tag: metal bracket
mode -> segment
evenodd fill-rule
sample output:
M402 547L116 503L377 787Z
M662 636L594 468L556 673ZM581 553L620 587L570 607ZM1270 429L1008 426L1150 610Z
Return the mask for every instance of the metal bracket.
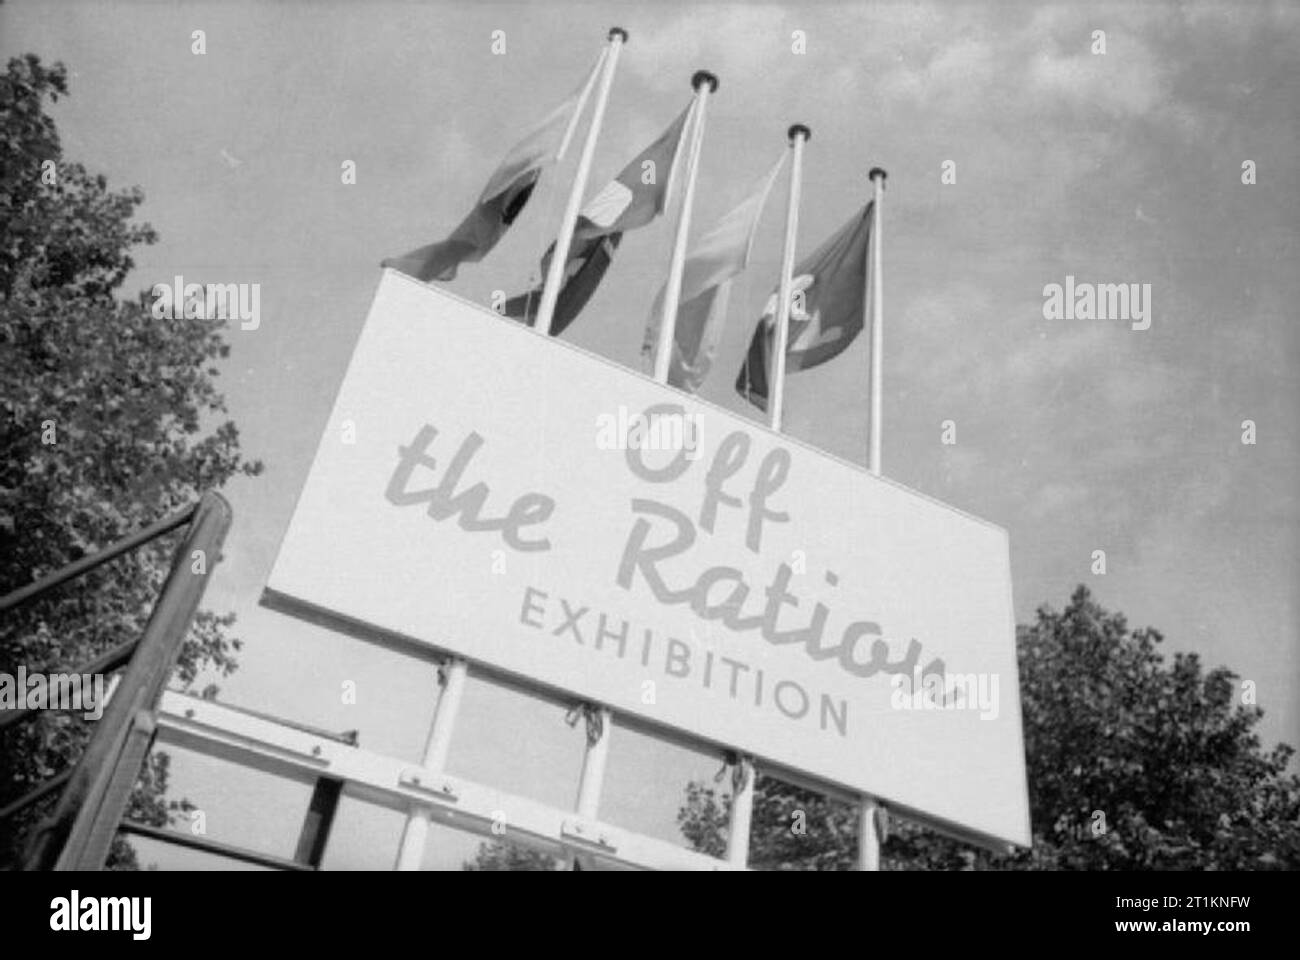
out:
M604 829L577 819L567 819L562 822L561 829L561 837L611 854L617 850L617 846L612 841L608 832Z
M455 802L459 800L459 794L449 781L444 781L432 784L422 782L429 772L421 768L409 768L402 771L399 775L398 781L399 785L428 797L448 802Z

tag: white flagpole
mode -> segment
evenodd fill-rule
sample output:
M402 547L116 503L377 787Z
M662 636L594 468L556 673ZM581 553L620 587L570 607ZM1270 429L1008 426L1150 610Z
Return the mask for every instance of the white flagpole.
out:
M876 166L869 175L874 186L873 219L870 242L871 258L869 272L870 285L872 289L871 304L870 413L870 434L869 469L873 475L879 476L881 472L882 417L883 301L882 246L882 202L886 171Z
M886 171L877 167L871 170L869 176L874 185L873 216L868 256L867 279L869 290L871 345L869 419L869 470L875 476L881 475L881 406L882 388L883 298L881 209ZM874 798L865 796L860 799L858 807L859 842L858 847L858 869L862 871L878 871L880 867L880 835L878 819L887 815Z
M580 204L592 163L596 141L601 127L620 51L628 36L622 28L614 27L609 32L609 45L593 114L566 207L545 282L536 323L536 327L551 336L553 315L562 281L564 268L571 245Z
M810 137L809 127L795 123L787 131L793 152L782 265L779 285L776 334L773 343L773 357L771 377L771 428L779 433L782 426L782 411L791 297L800 190L803 145Z
M654 375L657 381L666 384L668 380L675 337L675 329L699 162L702 146L708 96L718 88L718 79L713 73L701 70L694 74L691 82L695 92L694 114L688 153L685 189L678 219L675 240L665 294L657 347Z
M608 55L609 50L608 45L601 52L596 63L590 73L576 102L570 119L555 155L555 161L559 163L563 159L571 142L594 85L601 72Z
M737 756L740 784L733 791L732 804L729 817L726 859L732 866L742 869L747 866L749 853L756 770L752 759L746 755Z
M864 797L859 801L858 812L859 841L858 852L858 870L870 872L879 871L879 856L880 838L877 817L884 814L874 798Z
M445 679L437 703L425 751L423 766L430 780L444 770L454 729L467 683L468 669L466 661L453 658L446 665ZM414 806L409 813L402 837L395 868L400 871L418 871L423 861L430 822L429 810Z

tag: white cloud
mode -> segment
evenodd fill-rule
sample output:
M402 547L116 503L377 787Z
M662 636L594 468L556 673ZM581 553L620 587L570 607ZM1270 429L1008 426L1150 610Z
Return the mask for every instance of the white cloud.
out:
M778 7L719 6L706 8L690 8L662 26L630 30L627 64L628 70L660 90L685 89L692 69L710 69L725 83L732 77L741 82L756 75L768 73L790 58L791 28L786 30L785 15ZM685 71L665 69L665 64L686 64Z
M1164 73L1151 51L1133 38L1126 38L1123 50L1118 47L1104 55L1094 55L1086 50L1069 56L1044 51L1031 58L1027 71L1027 88L1029 93L1041 100L1099 109L1116 117L1146 115L1167 97Z
M1101 322L1082 321L1072 331L1068 328L1052 332L1041 328L1036 336L1025 336L1019 347L1007 354L999 378L1003 385L1012 392L1039 393L1044 389L1044 380L1057 380L1069 372L1093 366L1112 348L1114 331Z
M1037 489L1031 496L1027 512L1032 519L1040 521L1071 512L1087 503L1091 495L1091 490L1087 485L1075 482L1051 482Z
M945 112L958 110L971 98L984 92L1003 75L995 50L987 41L972 37L957 40L939 48L933 57L923 63L916 60L902 61L889 68L879 83L887 101L906 100L925 103Z

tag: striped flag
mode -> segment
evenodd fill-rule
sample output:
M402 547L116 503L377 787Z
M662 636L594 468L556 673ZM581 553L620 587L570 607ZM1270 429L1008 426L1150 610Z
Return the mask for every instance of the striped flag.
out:
M554 110L506 155L482 192L475 208L446 240L419 248L399 257L386 259L381 264L426 282L434 280L445 282L455 279L460 263L481 261L495 246L522 211L536 187L544 168L554 161L571 121L580 110L603 57L584 84Z
M864 326L866 258L872 223L872 202L867 205L794 269L786 372L807 369L832 359L848 347ZM747 355L734 386L741 396L765 411L769 395L769 378L779 292L773 292L753 334Z
M671 385L693 392L697 391L708 374L724 327L731 282L747 265L761 214L773 184L785 158L785 153L749 196L717 222L689 251L683 271L681 294L674 331L674 345L668 379ZM648 371L653 370L661 326L665 288L661 288L654 302L647 325L642 351Z
M622 172L583 207L577 220L572 247L566 261L563 284L558 296L551 333L559 334L577 317L601 281L624 232L647 225L667 207L671 195L683 133L690 110L689 105L664 133L627 165ZM541 285L506 302L505 314L532 324L541 301L541 290ZM553 242L542 259L541 276L545 277L554 248Z

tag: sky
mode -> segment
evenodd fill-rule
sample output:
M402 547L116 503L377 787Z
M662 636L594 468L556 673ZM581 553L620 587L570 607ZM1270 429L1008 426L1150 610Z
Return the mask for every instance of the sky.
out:
M500 157L583 78L613 24L629 30L592 173L589 196L653 139L689 101L691 73L707 67L722 81L710 105L694 219L698 231L731 208L783 152L790 123L808 124L797 249L808 253L869 198L868 169L886 168L883 471L890 478L1009 530L1017 620L1027 623L1042 603L1060 609L1081 582L1107 607L1164 632L1166 652L1192 651L1256 684L1265 742L1300 741L1300 542L1296 474L1300 466L1296 115L1300 13L1292 4L855 4L155 3L16 3L0 6L0 53L65 61L72 95L54 108L66 155L147 196L140 212L162 239L138 252L128 291L183 275L188 281L261 284L262 325L231 332L219 380L247 454L265 462L265 475L228 486L236 520L206 603L239 614L240 670L222 681L221 700L335 730L359 729L365 748L418 760L432 711L433 667L258 607L258 600L379 278L379 260L444 237L465 215ZM473 681L449 768L558 805L572 804L583 738L563 722L564 708ZM608 278L565 338L638 370L645 318L667 266L673 224L666 218L626 236ZM833 362L788 380L786 432L857 463L866 460L868 345L864 336ZM669 839L685 778L711 778L718 760L623 733L607 783L605 816ZM544 183L498 249L447 286L475 302L527 286L557 223L577 150ZM730 388L756 319L776 280L786 196L783 177L766 209L750 267L733 289L729 324L703 398L758 419ZM241 772L177 752L176 788L212 810L211 835L237 838L271 806L286 812L289 853L305 792L244 787ZM1077 281L1151 284L1151 325L1044 318L1044 285ZM386 866L401 818L351 801L326 866ZM451 866L472 841L432 842L427 866ZM363 693L356 705L339 704L339 684L351 678ZM206 53L192 53L192 31L205 31ZM955 421L956 444L940 442L945 420ZM1105 550L1106 574L1093 573L1093 551ZM1255 422L1256 443L1241 443L1245 419ZM342 183L343 162L355 162L356 183ZM495 30L505 31L505 54L491 50Z

